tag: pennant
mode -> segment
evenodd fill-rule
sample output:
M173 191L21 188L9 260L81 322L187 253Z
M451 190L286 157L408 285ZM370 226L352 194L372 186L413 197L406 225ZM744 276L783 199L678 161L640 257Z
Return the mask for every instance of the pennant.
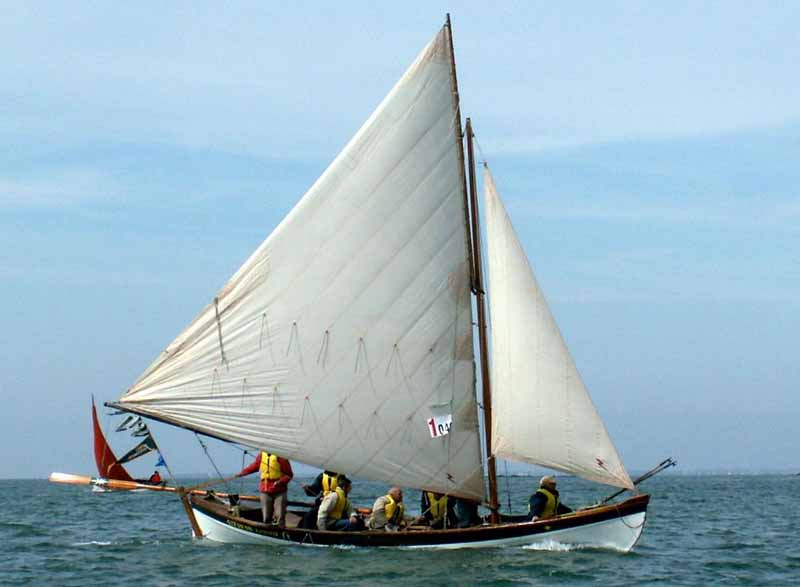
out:
M147 438L116 461L121 464L134 460L150 452L157 450L154 439L148 434Z
M133 429L132 433L131 433L133 437L150 437L150 432L145 422L140 420Z
M159 451L159 457L157 462L154 467L165 467L167 466L162 454Z
M136 416L132 415L128 415L122 423L116 428L116 432L120 432L123 431L131 426L137 418Z

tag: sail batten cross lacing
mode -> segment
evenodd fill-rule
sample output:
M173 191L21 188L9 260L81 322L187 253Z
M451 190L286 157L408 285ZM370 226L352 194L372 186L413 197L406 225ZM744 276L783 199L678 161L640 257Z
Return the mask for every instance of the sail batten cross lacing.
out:
M402 435L400 442L412 439L411 429L413 420L424 406L430 405L425 400L431 400L437 391L441 391L444 386L450 387L450 401L443 402L452 404L455 379L451 379L450 386L445 381L454 376L455 362L430 389L427 395L421 398L417 409L398 427L390 431L378 413L392 397L385 398L362 423L366 425L365 430L356 425L349 412L341 413L345 405L357 392L355 388L338 401L336 408L321 419L311 405L310 398L323 382L321 381L305 396L300 418L300 428L304 426L306 419L306 410L310 408L313 421L313 430L299 443L302 447L311 445L315 438L325 439L320 422L328 422L332 416L337 418L335 426L341 428L343 416L352 422L354 430L364 432L357 434L359 442L364 446L365 459L361 467L350 472L355 475L361 470L370 466L392 441L398 442L398 435ZM393 346L390 355L396 352L396 364L401 367L403 383L413 394L413 381L421 369L430 368L431 353L440 343L435 341L410 373L406 372L402 355L399 351L399 345ZM469 445L469 434L459 443L454 442L456 435L451 432L446 441L446 454L444 460L431 478L435 479L441 472L449 469L452 461ZM372 367L367 359L365 342L362 336L357 345L357 362L359 370L366 368L370 386L373 385L372 377L377 366ZM458 321L461 313L459 311L446 330L456 335ZM407 468L417 455L413 454L408 457L403 457L401 469ZM383 430L383 438L379 439L374 437L378 423ZM460 404L451 409L451 413L460 413L462 409ZM476 401L470 394L461 399L470 402ZM456 338L452 340L453 353L457 353ZM458 482L464 483L470 476L466 476ZM335 454L337 448L331 447L331 455ZM480 462L475 470L482 468ZM421 423L426 418L420 418Z
M217 330L222 363L227 366L227 360L224 349L220 315L219 306L219 298L215 296L214 300L216 320Z
M329 330L325 330L322 341L320 350L317 357L317 364L321 363L323 368L325 368L328 351L330 332L329 334Z
M297 357L301 372L305 375L306 373L304 365L302 348L299 333L299 329L297 321L293 321L289 340L285 355L288 358L294 344L297 349Z
M272 340L269 324L269 311L267 308L262 314L261 327L259 335L259 351L264 347L262 345L264 332L266 331L267 340L269 347L269 351L273 366L275 364L275 360L274 356Z

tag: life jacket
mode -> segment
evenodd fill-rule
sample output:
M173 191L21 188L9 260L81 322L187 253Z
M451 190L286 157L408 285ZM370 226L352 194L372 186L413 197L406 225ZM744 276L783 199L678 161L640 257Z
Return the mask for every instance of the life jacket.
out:
M434 492L426 492L428 500L430 513L434 521L441 519L446 515L448 498L446 494L437 500Z
M338 498L335 507L329 512L328 516L330 520L337 520L341 519L345 510L348 509L349 502L345 493L344 490L337 486L334 490Z
M559 503L559 498L557 494L555 494L544 488L539 488L536 493L544 495L547 500L543 510L538 516L542 518L551 517L555 515L558 509ZM530 511L530 503L529 505L529 513Z
M398 525L403 518L404 508L404 504L401 502L397 502L391 497L393 496L386 494L387 502L385 508L385 515L387 523L388 524Z
M338 475L339 474L327 471L324 471L322 477L322 493L323 497L328 495L332 491L334 491L338 486Z
M277 455L272 454L262 451L261 455L260 472L260 476L261 480L267 480L274 481L279 479L284 476L283 472L280 465L279 460Z

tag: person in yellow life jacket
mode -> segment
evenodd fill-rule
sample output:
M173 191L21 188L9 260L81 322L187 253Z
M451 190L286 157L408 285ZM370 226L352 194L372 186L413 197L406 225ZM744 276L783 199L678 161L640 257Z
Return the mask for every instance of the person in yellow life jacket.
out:
M285 526L287 503L288 484L293 477L293 473L290 462L286 459L262 450L253 462L238 473L237 477L246 476L256 471L260 471L260 481L259 486L263 523L276 523L280 526Z
M314 505L305 512L301 521L299 527L307 529L316 529L319 508L324 497L326 496L338 486L338 480L339 474L330 470L325 470L318 475L310 485L306 484L302 485L303 490L308 496L316 498Z
M570 508L560 503L559 493L556 489L556 478L550 475L541 478L538 490L532 495L529 501L529 510L528 519L534 521L538 519L545 519L571 512Z
M316 477L313 483L309 485L307 484L302 485L303 490L309 497L313 497L324 498L331 491L335 490L338 483L336 478L340 475L334 471L325 470Z
M317 518L317 529L333 531L359 531L364 529L364 523L354 510L348 496L352 488L352 483L345 475L339 475L337 479L337 486L324 497L318 511Z
M422 515L417 520L418 523L422 523L435 529L454 528L457 524L457 520L454 508L456 500L442 493L427 491L421 491L421 507Z
M387 494L376 499L372 509L372 513L368 521L368 525L370 529L384 529L388 531L395 531L405 525L403 497L402 490L396 486L391 488Z

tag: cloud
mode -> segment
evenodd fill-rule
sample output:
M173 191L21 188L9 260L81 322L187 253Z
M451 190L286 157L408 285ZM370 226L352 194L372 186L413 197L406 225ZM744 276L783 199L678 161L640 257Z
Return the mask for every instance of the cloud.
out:
M0 177L0 208L8 210L66 208L86 203L90 201L119 199L125 194L113 177L99 170L86 167L54 170L42 169L36 178L26 178Z

